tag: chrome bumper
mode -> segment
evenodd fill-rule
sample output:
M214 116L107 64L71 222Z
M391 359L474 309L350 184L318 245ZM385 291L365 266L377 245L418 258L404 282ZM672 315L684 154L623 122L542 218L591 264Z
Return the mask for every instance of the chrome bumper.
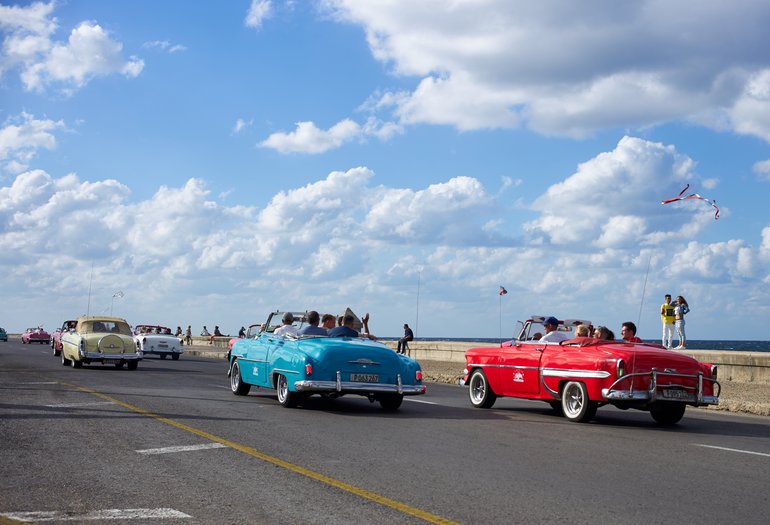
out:
M397 375L397 384L370 383L362 382L345 382L341 380L341 373L337 372L335 381L300 380L294 383L295 390L299 392L327 392L350 393L395 393L405 395L420 395L426 393L426 385L403 385L401 381L401 376Z
M85 353L80 353L80 359L96 361L124 361L137 360L141 359L141 353L123 354L105 354L97 352L87 352Z
M701 372L696 375L688 375L669 372L660 372L653 368L652 372L629 374L617 380L608 388L602 389L602 396L611 401L664 401L681 402L698 406L718 404L721 391L721 384L714 379L704 378ZM631 389L621 390L616 388L620 383L632 378L650 375L649 389L645 390L635 390ZM668 378L689 378L697 381L695 386L671 383L659 386L658 381L660 376ZM718 390L716 395L703 395L703 381L710 381ZM667 390L674 390L679 394L675 397L663 395L663 391L659 392L658 389Z

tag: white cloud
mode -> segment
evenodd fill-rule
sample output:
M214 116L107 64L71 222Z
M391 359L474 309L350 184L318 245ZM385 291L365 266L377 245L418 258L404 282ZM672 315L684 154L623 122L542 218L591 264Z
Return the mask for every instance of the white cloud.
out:
M274 149L284 154L295 153L317 154L341 147L345 143L355 140L363 140L370 135L385 140L402 131L401 127L392 123L382 123L371 118L362 126L350 119L344 119L327 130L319 129L314 123L309 121L297 123L296 128L292 133L278 132L272 134L258 145L264 148Z
M3 42L0 60L0 74L19 66L22 81L26 89L40 91L52 84L59 85L65 93L83 86L94 77L118 73L130 78L135 77L141 73L145 62L133 56L126 60L122 56L122 44L112 39L101 26L92 22L81 22L70 34L67 42L56 42L51 39L56 27L56 19L50 17L56 3L52 2L48 4L35 3L27 7L0 7L0 24L8 33Z
M29 162L40 148L51 149L56 148L56 137L51 133L55 130L64 128L64 122L45 119L37 119L32 115L25 112L20 115L9 119L0 130L0 160L3 164L4 170L10 173L19 173L27 169Z
M757 175L760 180L770 181L770 159L756 162L753 166L753 170Z
M662 206L661 201L677 195L686 183L699 181L693 160L677 152L674 147L625 136L613 151L601 154L579 166L577 172L563 181L548 188L544 195L535 200L532 207L541 216L525 225L532 235L545 234L552 244L583 247L592 245L605 248L662 243L673 239L690 238L713 221L713 209L699 201L679 202Z
M168 53L171 54L179 52L186 51L187 47L183 45L179 44L172 44L167 40L158 40L154 41L146 42L141 46L146 49L159 49Z
M242 118L238 118L232 130L232 134L238 134L244 129L249 126L253 125L253 119L246 121Z
M264 20L270 17L272 13L272 4L271 0L252 0L244 22L247 27L251 27L257 29L261 28Z
M426 123L452 125L461 130L525 126L544 134L582 136L610 127L639 128L677 120L689 120L718 129L729 129L770 140L770 57L762 51L770 46L770 37L764 28L770 23L770 3L758 1L743 2L740 10L725 2L701 2L695 17L687 0L606 3L594 1L577 6L568 0L540 4L492 0L481 3L469 0L448 3L437 0L422 1L362 2L354 0L326 0L323 5L339 20L362 26L373 56L399 76L415 78L415 88L381 94L380 104L393 107L402 124Z

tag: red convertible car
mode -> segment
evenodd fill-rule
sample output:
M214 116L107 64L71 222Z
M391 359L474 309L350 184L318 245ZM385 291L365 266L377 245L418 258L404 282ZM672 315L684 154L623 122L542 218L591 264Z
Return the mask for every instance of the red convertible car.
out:
M21 336L21 340L22 344L30 344L34 342L44 344L50 344L50 337L49 333L45 331L42 327L37 327L35 328L28 328Z
M499 347L470 349L465 353L466 362L465 377L461 382L469 387L470 402L476 408L490 408L498 397L505 396L545 401L572 422L588 421L593 418L598 408L610 404L622 409L636 409L650 412L653 419L660 425L673 425L681 420L687 406L703 406L717 404L721 387L717 380L717 367L655 344L596 339L591 337L573 337L560 342L541 342L536 333L545 333L542 325L543 317L534 316L524 323L517 339L503 343ZM559 321L559 330L567 332L580 321Z

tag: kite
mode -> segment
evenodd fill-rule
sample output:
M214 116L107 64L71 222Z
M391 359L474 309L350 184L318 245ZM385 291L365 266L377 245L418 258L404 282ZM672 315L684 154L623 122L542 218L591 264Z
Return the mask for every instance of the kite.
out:
M714 218L718 221L719 215L719 209L717 205L715 200L707 199L696 193L694 193L684 196L682 195L689 189L690 185L688 183L683 190L679 193L677 197L666 199L660 203L664 205L672 202L681 201L691 199L696 199L701 200L711 205L716 210Z

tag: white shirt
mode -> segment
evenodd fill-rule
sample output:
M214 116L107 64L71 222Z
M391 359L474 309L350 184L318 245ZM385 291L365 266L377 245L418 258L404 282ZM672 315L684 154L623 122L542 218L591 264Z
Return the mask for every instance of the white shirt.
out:
M540 340L540 342L558 342L570 339L570 335L568 333L556 330L554 330L544 335Z
M280 335L289 335L298 336L298 330L295 326L291 325L282 325L275 330L273 334Z

